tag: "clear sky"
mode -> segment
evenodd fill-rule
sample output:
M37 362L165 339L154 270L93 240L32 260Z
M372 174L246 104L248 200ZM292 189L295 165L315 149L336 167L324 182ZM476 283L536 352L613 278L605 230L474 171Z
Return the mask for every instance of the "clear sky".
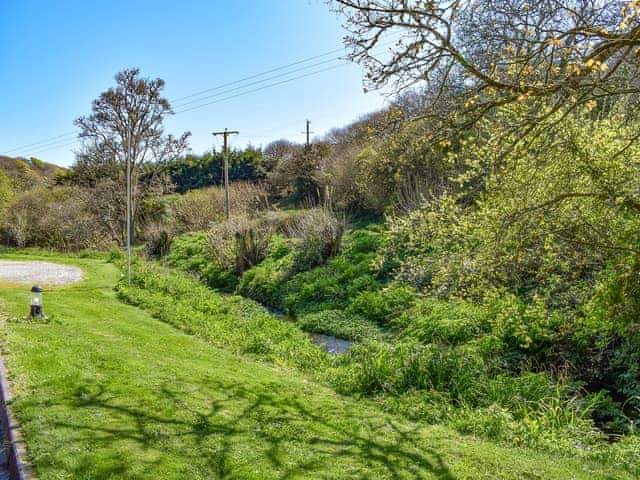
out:
M90 112L91 101L114 83L113 74L124 68L138 66L144 76L163 78L166 82L165 95L172 100L342 47L342 20L321 0L129 0L42 0L0 0L0 154L35 156L60 165L70 165L73 161L73 119ZM363 114L384 106L384 97L376 93L363 93L361 67L352 64L223 101L219 99L274 83L339 65L339 52L247 81L251 83L298 69L288 75L223 93L239 84L210 92L219 96L185 105L182 110L213 101L218 103L171 116L166 123L167 131L176 134L192 131L190 146L197 154L220 144L221 140L212 138L211 131L227 128L240 131L240 135L232 139L232 146L263 145L279 137L302 142L305 119L310 118L312 130L319 136L334 126L343 126ZM46 144L12 150L18 147L66 134ZM182 103L200 98L192 97Z

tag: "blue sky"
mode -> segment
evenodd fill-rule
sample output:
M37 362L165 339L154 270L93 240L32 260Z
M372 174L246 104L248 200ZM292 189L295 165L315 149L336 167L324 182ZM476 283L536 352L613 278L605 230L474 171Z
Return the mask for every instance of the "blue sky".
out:
M69 135L46 144L11 151L16 147L74 132L73 119L90 112L91 101L113 84L113 74L124 68L138 66L144 76L163 78L166 82L165 95L172 100L339 48L345 33L338 18L322 0L290 0L110 1L26 1L0 0L0 154L33 155L60 165L70 165L74 159ZM343 126L363 114L383 106L385 98L377 93L363 93L361 67L352 64L173 116L166 121L167 132L178 134L188 130L192 132L190 147L198 153L221 143L210 136L212 131L227 128L241 131L231 145L263 145L280 137L302 142L305 118L310 118L313 132L321 135L334 126ZM337 60L250 87L246 90L338 65ZM341 55L337 53L292 68L306 67ZM238 90L209 100L215 100L244 91Z

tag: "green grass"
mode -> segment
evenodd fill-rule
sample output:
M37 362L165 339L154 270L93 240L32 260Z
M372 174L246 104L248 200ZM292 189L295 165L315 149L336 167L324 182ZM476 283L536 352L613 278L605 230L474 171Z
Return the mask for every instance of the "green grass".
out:
M632 478L624 473L578 460L540 454L524 449L501 447L458 434L449 429L412 423L380 412L372 403L342 397L289 368L261 363L215 346L154 319L145 311L119 302L112 288L121 275L114 265L95 259L58 259L82 266L86 275L82 284L45 291L45 309L53 318L49 324L3 322L4 351L16 397L12 405L24 430L30 457L41 479L109 479L113 478L160 479L409 478L472 479L486 478L593 479ZM21 317L27 309L28 286L0 285L0 309L9 317Z

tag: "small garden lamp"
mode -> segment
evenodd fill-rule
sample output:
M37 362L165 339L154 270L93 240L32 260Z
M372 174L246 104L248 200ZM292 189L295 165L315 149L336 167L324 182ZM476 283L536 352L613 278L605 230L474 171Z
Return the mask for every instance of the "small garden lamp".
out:
M31 318L43 318L43 288L35 284L31 289L30 305L31 309Z

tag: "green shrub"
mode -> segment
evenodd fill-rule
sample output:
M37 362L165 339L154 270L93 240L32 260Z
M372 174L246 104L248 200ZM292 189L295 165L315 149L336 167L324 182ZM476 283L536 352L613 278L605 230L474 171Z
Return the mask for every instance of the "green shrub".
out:
M556 345L565 340L571 325L561 311L548 310L542 301L538 298L531 302L527 302L511 294L493 291L488 294L485 301L486 319L492 335L498 338L502 347L502 354L506 360L512 363L514 367L518 367L518 362L524 361L529 362L534 361L549 365L553 361L561 365L565 362L560 358L551 356Z
M290 271L292 260L292 254L289 253L279 259L275 259L270 257L260 264L246 271L240 279L236 291L243 296L275 309L282 310L285 308L284 300L285 292L285 283Z
M35 167L41 170L44 169L45 165L43 161L35 157L30 157L30 163Z
M411 342L399 342L393 345L380 342L367 342L361 345L353 345L346 354L348 360L342 368L337 369L333 376L334 383L342 392L363 394L386 393L396 395L417 389L428 389L446 393L455 401L477 404L483 396L487 382L487 367L481 355L472 347L440 348L434 345L423 345Z
M347 235L346 234L345 242L350 255L364 254L369 253L376 252L382 243L383 237L381 233L376 231L371 230L372 225L368 225L366 229L358 229Z
M340 310L325 310L318 312L305 315L299 318L297 322L301 329L309 332L327 334L340 338L357 341L382 337L383 333L377 325L358 315L352 315Z
M209 245L217 262L223 266L225 270L234 268L238 274L242 274L246 270L258 264L265 259L268 251L269 241L274 231L273 226L268 222L253 220L243 216L235 216L227 222L213 225L208 233Z
M487 328L486 311L468 302L451 300L445 301L429 298L425 298L417 301L414 307L403 313L399 318L394 321L394 325L404 338L412 338L423 343L441 342L451 344L458 344L467 342Z
M415 300L415 290L411 287L399 284L392 284L377 291L364 291L358 294L351 302L348 308L349 313L361 315L368 319L382 324L387 323L404 312L412 306Z
M298 274L291 278L287 285L286 307L287 311L294 315L300 315L328 309L346 309L351 299L361 291L378 287L379 283L369 271L368 265L362 264L352 264L347 258L337 257L329 262L326 266Z
M212 255L206 233L194 233L183 235L174 239L167 260L169 264L187 272L195 274L199 279L212 288L217 288L227 291L233 291L238 283L238 279L233 269L225 269Z

